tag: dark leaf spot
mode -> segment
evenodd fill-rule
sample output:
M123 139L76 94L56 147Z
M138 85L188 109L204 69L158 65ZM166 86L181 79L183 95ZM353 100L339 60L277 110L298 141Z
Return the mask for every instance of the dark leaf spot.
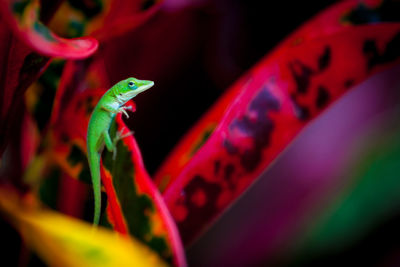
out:
M305 121L309 119L310 119L310 112L308 108L304 106L299 105L295 103L294 103L296 115L301 121Z
M210 221L218 212L216 205L219 196L222 190L219 184L210 183L205 180L202 176L196 174L193 178L185 188L186 196L184 201L186 206L189 213L185 220L178 223L182 239L186 243L190 241L194 237L189 235L193 233L192 229L200 229L204 226L204 222ZM205 204L201 206L197 205L191 201L191 196L197 192L201 190L207 195L207 200Z
M141 11L142 9L143 11L146 10L151 7L156 3L156 0L144 0L141 7Z
M13 3L12 5L12 9L13 13L18 15L21 16L22 16L23 13L27 6L29 5L30 1L24 0L26 1L21 1Z
M365 40L363 47L363 51L367 59L367 66L368 70L370 70L377 65L382 64L388 63L393 61L400 57L400 49L398 49L400 46L400 33L397 33L387 44L385 50L381 53L379 53L375 40Z
M72 166L76 166L79 163L86 161L86 157L82 152L80 148L76 145L72 145L70 152L67 158L68 163Z
M395 0L386 0L376 7L370 8L362 3L361 3L342 18L343 22L357 25L358 24L367 24L381 22L399 22L398 10L400 10L400 2Z
M299 94L303 94L307 93L310 82L310 79L313 73L313 70L309 67L298 61L296 61L288 65L291 71L297 86L297 91Z
M318 62L318 66L320 71L324 70L325 69L330 65L331 59L331 48L328 46L327 46L324 51L322 55L319 57Z
M235 144L233 144L227 139L225 139L223 145L226 150L229 154L234 154L238 153L238 148L233 145Z
M330 96L328 90L322 86L321 85L318 89L318 93L316 101L316 106L319 108L323 108L328 102L330 98Z
M235 170L235 166L232 164L227 164L224 169L224 178L228 183L231 190L233 190L235 187L236 186L235 181L232 180L232 176Z
M358 4L357 8L353 9L350 13L343 17L342 21L345 22L349 22L353 24L360 24L375 23L380 21L380 14L377 12L378 10L371 9L367 7L363 4Z
M344 84L345 88L349 88L353 86L355 83L355 81L351 79L347 79L349 80L346 80Z
M241 163L243 166L247 171L251 171L255 169L260 161L261 159L261 153L262 151L258 149L253 149L249 150L246 150L243 154L241 158Z
M216 160L214 163L214 174L216 175L218 174L221 167L221 162L220 160Z
M269 143L270 135L274 127L273 122L268 117L268 113L271 111L277 111L280 107L279 101L270 93L268 89L262 89L256 96L249 105L249 113L256 113L257 115L256 119L249 117L251 116L246 115L242 118L234 120L230 126L230 130L238 129L240 131L253 138L253 147L240 154L240 161L243 167L247 171L252 171L259 163L261 159L261 152Z
M77 9L78 9L84 13L86 17L91 18L97 15L102 11L103 7L103 1L91 0L84 0L86 1L78 0L68 0L71 6Z
M86 163L85 165L81 171L78 178L79 178L79 180L88 184L91 184L92 183L91 178L90 170L88 165Z

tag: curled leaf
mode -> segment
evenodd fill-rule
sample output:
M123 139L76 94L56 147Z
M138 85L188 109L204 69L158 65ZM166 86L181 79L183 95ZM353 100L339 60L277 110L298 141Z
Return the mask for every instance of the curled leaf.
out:
M64 1L50 23L50 27L55 29L59 33L71 37L86 35L92 35L97 39L102 41L120 35L133 29L140 25L153 15L160 7L162 0L154 1L110 0L102 0L100 1L92 1L88 2L82 1Z
M39 20L40 0L9 0L11 1L3 0L0 3L0 11L3 17L18 38L34 50L44 55L54 57L59 57L75 59L84 58L89 56L95 52L98 46L98 41L91 37L86 37L71 39L62 38L53 33L44 25Z

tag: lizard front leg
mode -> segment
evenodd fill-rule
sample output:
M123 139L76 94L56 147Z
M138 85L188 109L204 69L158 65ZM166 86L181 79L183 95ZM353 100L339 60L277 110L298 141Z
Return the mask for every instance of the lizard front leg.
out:
M113 153L113 160L117 159L116 158L117 149L116 144L119 139L118 134L117 132L117 136L113 139L115 140L111 140L111 138L109 134L108 130L104 130L102 134L103 135L104 143L108 151Z
M114 105L105 105L101 108L108 112L116 114L118 113L122 113L128 118L130 117L126 111L127 110L132 110L132 107L130 106L125 106L117 107Z
M130 106L123 106L119 108L118 111L119 112L123 113L128 119L129 117L129 116L127 112L125 111L128 110L132 110L132 107Z
M105 130L104 132L103 130L103 135L104 143L106 147L109 152L113 152L113 160L115 160L116 159L117 149L116 143L120 140L133 134L133 132L131 131L127 132L129 133L122 134L123 130L116 133L116 135L112 141L111 138L107 130Z
M108 130L104 130L102 134L103 134L104 143L106 147L109 152L114 152L116 149L116 144L115 146L116 142L114 140L114 142L112 141L110 136L108 132Z

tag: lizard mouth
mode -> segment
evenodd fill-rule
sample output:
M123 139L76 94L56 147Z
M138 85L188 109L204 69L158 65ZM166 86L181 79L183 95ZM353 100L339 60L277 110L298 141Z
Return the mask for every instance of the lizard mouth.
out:
M148 83L145 83L147 84L141 86L135 90L136 95L137 94L142 92L150 88L154 85L154 82L152 81L148 81Z

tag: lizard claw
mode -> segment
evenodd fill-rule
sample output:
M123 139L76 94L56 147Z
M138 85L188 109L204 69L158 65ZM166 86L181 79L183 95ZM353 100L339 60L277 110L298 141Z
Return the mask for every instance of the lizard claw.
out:
M132 131L128 131L127 133L123 134L124 129L120 130L122 131L117 131L116 136L115 136L113 141L114 145L113 154L113 158L114 162L116 160L117 150L117 145L116 145L118 141L129 136L133 135L135 133Z
M129 117L129 116L127 112L126 113L125 109L121 109L121 111L128 119Z
M120 107L118 111L122 113L128 118L129 118L129 116L127 112L125 111L128 110L132 110L132 107L130 106L122 106L124 107Z
M128 131L130 132L124 134L123 136L122 134L120 138L122 139L125 138L134 134L134 132L132 131Z
M120 140L129 136L133 135L135 133L132 131L128 131L127 133L123 134L125 128L117 132L115 137L114 140L114 144L115 144Z
M117 151L117 147L115 146L113 150L113 155L112 158L114 162L116 159Z

